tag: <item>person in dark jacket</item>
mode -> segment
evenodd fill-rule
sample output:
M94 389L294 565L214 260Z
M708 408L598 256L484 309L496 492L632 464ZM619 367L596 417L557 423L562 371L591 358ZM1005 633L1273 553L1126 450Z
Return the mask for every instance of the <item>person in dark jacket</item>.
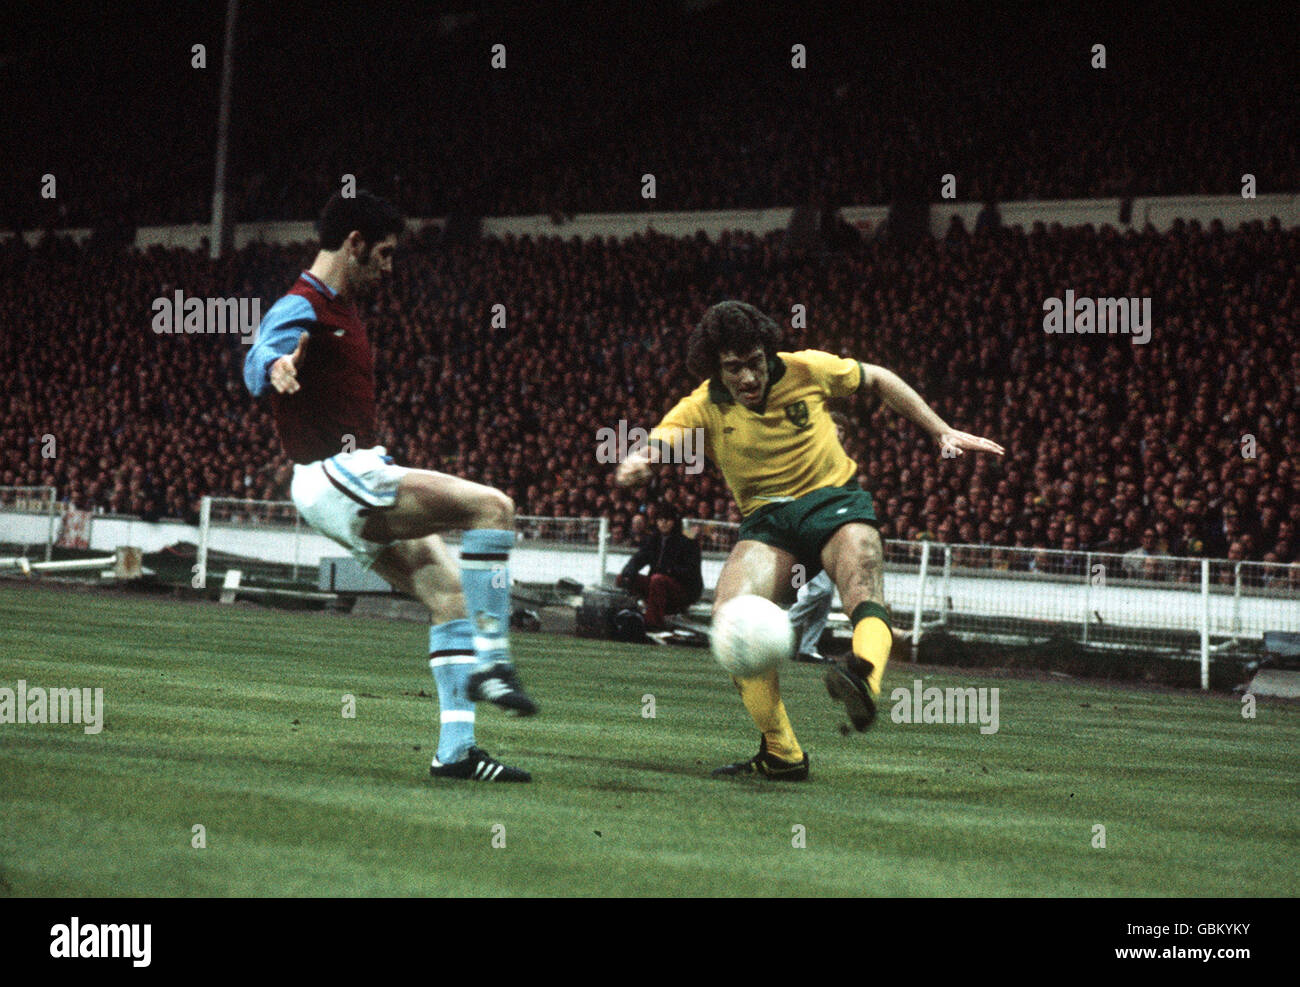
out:
M655 523L655 529L647 535L618 578L617 585L645 600L646 630L651 631L664 629L666 616L684 611L700 598L703 587L700 549L697 542L683 534L679 514L669 505L660 505ZM648 576L639 574L647 565L651 568Z

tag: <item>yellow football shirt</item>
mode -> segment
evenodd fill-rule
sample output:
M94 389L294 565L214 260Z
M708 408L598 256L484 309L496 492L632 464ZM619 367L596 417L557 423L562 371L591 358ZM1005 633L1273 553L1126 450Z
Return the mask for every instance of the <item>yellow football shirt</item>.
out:
M820 488L845 484L856 475L856 465L840 444L826 402L854 393L862 383L861 363L813 349L790 353L778 353L763 410L757 412L733 401L723 385L706 381L675 405L648 437L680 450L685 430L703 429L705 456L718 465L743 517L768 504L787 502Z

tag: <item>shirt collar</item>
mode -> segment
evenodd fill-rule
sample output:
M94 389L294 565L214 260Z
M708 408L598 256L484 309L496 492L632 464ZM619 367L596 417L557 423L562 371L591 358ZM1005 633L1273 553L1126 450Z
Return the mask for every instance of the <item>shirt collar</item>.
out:
M329 298L334 300L337 296L337 292L332 289L322 281L307 271L303 271L301 277L306 280Z

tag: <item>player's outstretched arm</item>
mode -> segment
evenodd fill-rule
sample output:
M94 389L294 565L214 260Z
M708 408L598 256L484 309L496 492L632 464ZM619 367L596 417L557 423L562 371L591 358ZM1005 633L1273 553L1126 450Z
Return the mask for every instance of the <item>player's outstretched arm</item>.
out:
M952 428L931 408L918 393L892 371L879 366L862 363L862 387L876 392L883 402L894 411L917 424L938 442L946 455L959 455L965 451L987 452L999 455L1004 454L1004 448L991 440Z
M310 334L304 331L299 338L295 350L289 355L279 357L271 365L269 372L270 382L277 392L292 394L301 389L297 379L298 370L305 356Z
M290 295L277 301L264 318L244 363L244 378L247 389L255 397L262 396L270 386L280 393L294 393L298 388L296 377L301 368L307 346L308 331L316 324L313 310L305 298Z
M1003 447L989 439L954 429L949 429L938 437L938 442L946 455L961 455L964 451L987 452L997 455L1002 455L1006 452Z

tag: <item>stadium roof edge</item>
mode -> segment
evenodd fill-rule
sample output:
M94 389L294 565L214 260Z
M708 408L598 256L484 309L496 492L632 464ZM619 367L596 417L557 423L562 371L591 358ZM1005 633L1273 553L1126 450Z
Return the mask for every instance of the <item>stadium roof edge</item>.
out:
M1247 222L1277 219L1285 229L1300 226L1300 193L1277 193L1244 200L1240 195L1134 197L1127 222L1120 222L1121 198L1024 201L997 203L1002 226L1030 228L1035 223L1068 227L1109 225L1119 231L1140 230L1149 225L1164 233L1178 220L1208 224L1217 220L1230 230ZM792 206L757 210L741 209L700 212L655 212L580 214L558 223L548 214L485 218L482 223L483 235L579 238L612 237L619 240L653 231L669 237L691 237L702 231L712 238L724 232L748 232L761 235L787 228L793 212ZM235 242L237 249L251 243L289 244L315 240L315 229L312 221L268 221L236 223ZM156 246L196 250L212 232L209 223L138 227L133 245L138 249ZM971 229L984 204L980 202L930 203L930 234L944 236L954 217ZM856 206L839 209L840 217L868 236L886 220L889 206ZM443 226L444 218L409 219L410 230ZM91 228L54 231L80 242L92 236ZM24 240L35 246L47 233L43 230L24 232ZM0 240L12 238L13 231L3 231Z

